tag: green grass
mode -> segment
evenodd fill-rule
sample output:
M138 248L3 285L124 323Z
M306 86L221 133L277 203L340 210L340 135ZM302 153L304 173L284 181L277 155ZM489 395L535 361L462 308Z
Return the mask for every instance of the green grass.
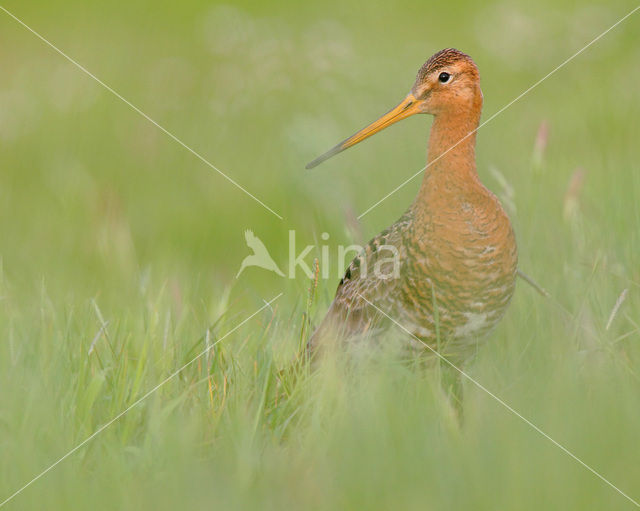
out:
M120 6L102 2L8 0L4 5L284 217L277 219L5 15L0 13L0 455L0 503L216 341L216 346L6 504L6 509L630 509L635 506L472 383L464 382L464 424L460 428L435 371L406 365L383 353L354 364L334 354L315 371L286 369L299 353L310 322L319 322L339 279L321 279L311 302L307 277L288 280L252 267L233 279L247 251L242 232L253 228L281 266L286 266L288 229L296 229L298 245L327 243L331 248L364 241L398 218L418 190L417 178L356 223L352 219L424 165L428 119L412 118L307 173L304 164L396 103L407 92L421 63L437 49L453 45L473 55L482 72L486 119L635 6L618 0L603 6L573 2L425 4L407 1L394 4L243 2L227 7L194 0L182 4L137 0ZM548 290L553 298L544 299L521 280L504 321L466 370L475 379L634 499L640 499L640 315L640 168L637 150L640 128L638 12L478 132L478 167L482 180L503 199L517 230L521 268ZM566 192L576 169L585 169L584 183L568 215ZM549 126L548 145L536 153L533 145L541 122ZM281 292L281 297L222 340L223 336ZM610 313L624 288L628 295L607 330Z

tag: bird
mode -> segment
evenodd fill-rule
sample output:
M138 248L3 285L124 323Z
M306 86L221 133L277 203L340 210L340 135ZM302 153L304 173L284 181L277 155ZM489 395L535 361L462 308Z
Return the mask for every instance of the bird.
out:
M478 67L470 56L454 48L448 48L435 53L421 66L410 92L399 104L374 122L306 165L311 168L397 122L415 114L429 114L433 116L422 183L413 202L397 221L374 237L351 262L339 284L327 313L308 341L307 348L313 354L330 339L343 342L360 337L377 337L395 322L409 333L411 349L440 349L459 361L468 359L505 314L514 293L518 262L516 238L509 218L496 196L481 183L476 169L475 148L483 101ZM371 271L376 265L385 269L380 276Z
M270 255L267 249L261 240L250 230L245 230L245 240L247 245L253 252L253 254L246 256L241 263L240 268L236 276L236 280L246 267L257 266L267 270L272 271L284 278L284 274L280 269Z

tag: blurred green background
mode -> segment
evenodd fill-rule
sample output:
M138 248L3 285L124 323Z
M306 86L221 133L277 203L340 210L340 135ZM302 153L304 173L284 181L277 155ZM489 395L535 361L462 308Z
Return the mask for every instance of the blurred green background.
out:
M473 385L466 385L464 426L457 426L434 373L378 359L355 370L338 359L311 375L284 376L281 371L298 352L309 322L319 321L339 281L334 268L309 304L310 280L300 272L292 281L253 267L234 279L247 250L243 230L253 229L283 268L288 260L288 230L295 229L299 246L362 243L394 221L413 199L420 182L418 177L358 221L356 217L423 166L430 119L414 117L309 172L304 164L396 104L408 91L421 64L436 50L453 46L470 54L481 69L485 120L634 8L628 1L592 2L234 2L5 0L5 7L282 216L279 220L4 13L0 11L0 502L278 294L285 294L118 421L5 505L7 509L343 508L498 509L624 509L634 505ZM501 198L515 225L522 269L551 292L546 300L521 281L508 314L468 370L475 378L632 497L640 500L640 380L640 153L640 11L636 13L478 132L478 170L483 182ZM609 324L612 308L625 289L625 298Z

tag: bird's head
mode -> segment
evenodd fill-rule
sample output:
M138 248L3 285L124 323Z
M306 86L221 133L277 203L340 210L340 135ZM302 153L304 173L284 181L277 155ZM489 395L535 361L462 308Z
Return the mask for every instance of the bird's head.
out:
M397 106L381 117L308 164L305 168L312 168L338 153L343 151L391 125L415 114L425 113L434 115L453 114L458 111L475 109L479 111L482 106L482 95L478 68L469 56L455 49L449 48L440 51L433 55L419 70L414 84L410 92Z
M416 113L424 113L436 115L443 112L460 109L482 108L482 94L480 88L480 80L478 68L471 57L455 49L449 48L441 51L433 55L420 69L410 93L403 102L415 102Z

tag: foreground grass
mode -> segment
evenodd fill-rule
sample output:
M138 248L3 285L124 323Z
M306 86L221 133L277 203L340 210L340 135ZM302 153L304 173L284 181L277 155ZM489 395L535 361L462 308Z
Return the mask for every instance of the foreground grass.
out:
M216 6L193 0L180 9L139 0L126 9L75 2L7 4L125 95L239 180L286 218L282 222L231 187L12 22L0 17L1 63L0 104L0 503L195 357L205 353L6 505L6 509L344 508L363 509L627 509L634 505L473 384L465 381L464 425L458 426L436 371L413 366L384 353L355 363L335 354L314 370L289 368L299 354L309 327L324 311L338 278L323 279L310 306L306 277L291 281L252 268L233 279L246 252L242 231L252 227L281 265L286 265L288 229L296 229L300 247L330 232L329 246L362 242L399 216L419 185L415 181L356 223L353 218L423 165L425 121L412 120L313 174L299 174L305 162L397 101L411 83L415 69L432 51L455 44L475 57L482 71L486 118L629 10L622 1L605 8L557 4L465 4L465 16L440 4L432 6L433 29L426 36L420 5L407 3L397 16L384 4L372 4L369 11L321 4ZM501 197L516 226L522 268L552 293L546 300L521 281L506 318L465 370L475 379L637 501L640 449L640 293L640 173L636 151L640 113L637 60L637 21L631 20L479 132L478 167L483 181ZM611 312L624 289L626 294L615 315ZM517 29L496 31L496 22ZM545 123L549 136L535 137ZM282 294L269 308L264 302Z
M226 509L269 508L501 508L625 508L627 501L474 385L465 383L465 425L459 427L434 371L403 364L381 354L353 365L341 357L328 357L315 372L286 370L298 343L296 326L282 320L283 308L275 304L273 312L267 310L220 343L8 504L16 509L47 508L152 509L213 506ZM158 291L133 302L133 306L114 314L117 319L100 318L94 303L75 311L58 310L46 299L30 308L20 327L6 332L13 350L2 365L2 396L2 495L21 486L201 351L242 319L224 316L208 326L207 317L192 310L174 318L166 292ZM508 324L468 369L472 376L621 488L633 494L639 477L637 431L640 424L640 389L636 372L638 345L599 330L607 315L594 315L593 323L571 319L527 290L520 289ZM12 324L11 318L2 317L2 325Z

